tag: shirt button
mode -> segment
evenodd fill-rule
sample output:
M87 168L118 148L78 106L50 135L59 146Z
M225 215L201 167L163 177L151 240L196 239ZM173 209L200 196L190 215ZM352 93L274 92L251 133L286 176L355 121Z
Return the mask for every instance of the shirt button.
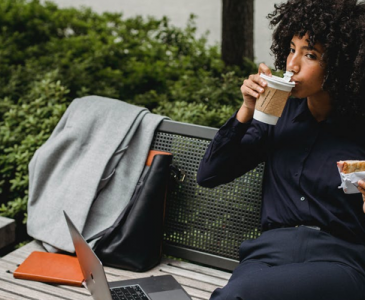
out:
M305 197L301 197L300 200L303 201L305 200Z

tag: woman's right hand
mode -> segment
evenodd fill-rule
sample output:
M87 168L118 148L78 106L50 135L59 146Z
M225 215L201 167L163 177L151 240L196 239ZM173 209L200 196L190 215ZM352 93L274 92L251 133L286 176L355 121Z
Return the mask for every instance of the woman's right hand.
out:
M271 69L264 64L262 62L259 66L258 73L256 74L251 75L245 80L244 81L242 86L241 87L241 91L243 96L244 102L245 103L247 107L254 109L256 101L259 97L264 91L265 87L267 86L267 82L263 79L260 76L261 72L268 76L272 76Z
M358 188L362 195L363 201L364 201L363 208L364 214L365 212L365 181L363 180L359 180L358 183Z
M244 100L242 105L237 115L237 120L243 123L248 121L252 118L255 106L256 101L259 97L264 91L264 90L267 85L266 81L260 77L260 74L263 73L268 76L272 76L271 69L264 64L262 62L259 66L258 73L251 75L246 79L241 87L241 92Z

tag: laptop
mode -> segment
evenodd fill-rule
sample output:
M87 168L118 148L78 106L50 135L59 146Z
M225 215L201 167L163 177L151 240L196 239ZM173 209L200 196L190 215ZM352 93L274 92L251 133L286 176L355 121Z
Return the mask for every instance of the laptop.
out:
M72 239L78 260L85 279L84 284L91 294L94 300L122 300L126 299L141 300L191 300L190 297L176 280L170 275L154 276L143 278L119 281L108 283L106 277L102 263L77 229L64 210L65 217Z

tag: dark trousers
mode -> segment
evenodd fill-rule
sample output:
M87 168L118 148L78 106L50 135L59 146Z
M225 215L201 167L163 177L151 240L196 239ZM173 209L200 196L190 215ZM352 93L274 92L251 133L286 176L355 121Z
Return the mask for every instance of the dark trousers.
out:
M234 271L228 283L224 288L215 290L210 299L217 300L231 300L235 299L248 300L365 300L365 246L344 241L322 231L306 227L301 225L301 227L275 229L264 232L258 239L243 242L240 248L241 263Z

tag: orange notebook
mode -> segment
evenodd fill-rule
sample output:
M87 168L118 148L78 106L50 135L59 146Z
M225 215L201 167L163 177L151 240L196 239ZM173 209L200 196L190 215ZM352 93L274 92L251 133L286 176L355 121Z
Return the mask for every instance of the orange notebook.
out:
M76 257L62 254L35 251L30 254L18 268L13 273L14 278L31 280L44 282L58 284L64 284L77 286L81 286L84 279L79 263Z

